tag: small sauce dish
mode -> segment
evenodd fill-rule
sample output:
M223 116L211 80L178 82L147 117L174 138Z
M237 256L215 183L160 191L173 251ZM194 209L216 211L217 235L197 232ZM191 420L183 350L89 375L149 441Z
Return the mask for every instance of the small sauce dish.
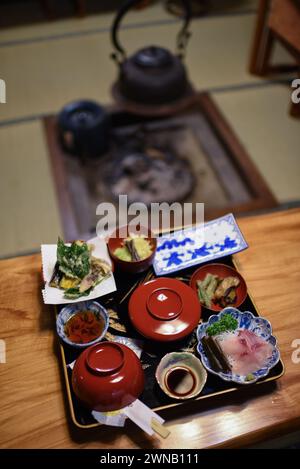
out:
M77 348L84 348L97 343L103 339L107 331L109 324L109 316L106 309L96 301L87 301L68 305L63 308L58 315L56 321L56 328L60 339L70 346Z
M191 353L187 352L172 352L165 355L161 360L156 370L155 376L158 383L163 392L173 399L183 400L195 397L201 392L205 384L207 377L207 373L200 360Z

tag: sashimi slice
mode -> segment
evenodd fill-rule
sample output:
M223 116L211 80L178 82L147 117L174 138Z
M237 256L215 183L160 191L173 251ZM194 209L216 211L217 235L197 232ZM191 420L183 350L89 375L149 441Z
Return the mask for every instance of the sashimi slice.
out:
M223 352L228 358L232 368L233 373L241 375L246 375L254 372L261 368L265 365L268 358L272 355L273 347L268 342L251 331L245 330L240 330L230 333L224 333L217 337L220 346Z

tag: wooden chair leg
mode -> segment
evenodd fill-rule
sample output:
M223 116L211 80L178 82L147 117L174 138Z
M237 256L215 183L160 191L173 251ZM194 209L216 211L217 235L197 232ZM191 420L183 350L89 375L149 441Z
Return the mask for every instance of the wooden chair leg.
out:
M268 30L267 24L268 14L271 0L260 0L258 9L256 26L250 57L249 69L250 73L263 76L267 74L269 67L269 62L271 54L274 41L274 37L269 29Z
M82 17L86 16L86 0L75 0L76 9L76 13L78 17Z
M290 114L291 116L296 118L300 118L300 103L292 103L290 107Z
M40 3L45 15L46 16L48 20L53 20L57 17L56 16L55 12L49 0L40 0Z

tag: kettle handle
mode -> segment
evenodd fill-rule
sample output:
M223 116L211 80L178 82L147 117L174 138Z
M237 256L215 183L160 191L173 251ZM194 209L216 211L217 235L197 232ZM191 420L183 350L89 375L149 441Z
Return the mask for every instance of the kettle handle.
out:
M116 62L120 64L122 60L126 59L126 54L124 48L122 47L118 37L118 33L120 25L121 20L130 9L133 6L137 5L141 0L126 0L121 6L113 22L111 29L111 40L115 50L111 55ZM183 25L177 36L176 44L177 46L177 53L180 58L183 58L185 54L186 45L191 34L188 28L191 19L191 15L190 0L181 0L185 10L184 21Z

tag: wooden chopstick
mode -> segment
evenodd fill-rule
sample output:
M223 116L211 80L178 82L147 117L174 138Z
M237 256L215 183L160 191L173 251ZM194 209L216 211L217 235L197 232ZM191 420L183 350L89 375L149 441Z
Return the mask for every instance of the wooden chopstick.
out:
M159 435L163 438L165 439L169 436L170 432L170 431L154 418L152 418L151 421L151 428Z
M123 303L125 300L137 286L143 283L144 283L152 277L152 272L150 271L148 271L146 275L143 279L136 281L134 285L131 288L124 296L120 301L119 304Z

